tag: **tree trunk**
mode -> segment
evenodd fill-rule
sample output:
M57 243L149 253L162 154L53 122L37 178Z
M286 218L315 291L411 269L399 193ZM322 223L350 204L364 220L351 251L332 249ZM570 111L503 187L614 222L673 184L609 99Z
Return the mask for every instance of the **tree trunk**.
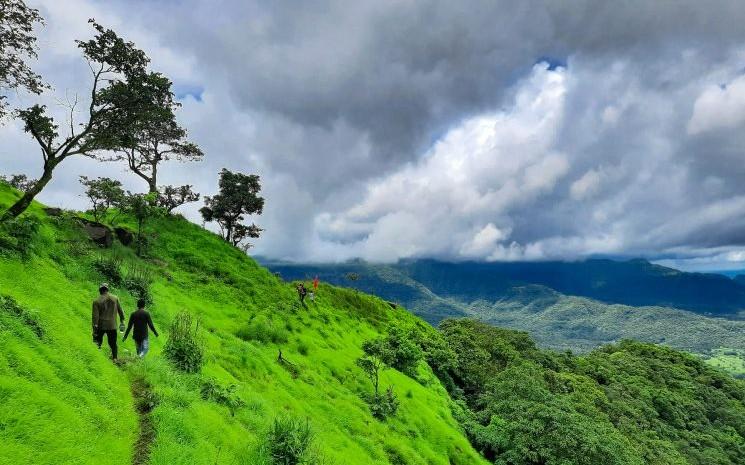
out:
M151 166L151 176L148 180L149 188L149 193L156 193L158 192L157 187L157 170L158 168L157 163L152 163Z
M29 206L37 195L39 194L52 178L53 164L45 164L43 175L29 190L24 193L22 197L5 212L0 219L0 221L4 221L16 218L24 212Z
M158 165L154 164L153 165L153 169L152 174L148 180L147 181L148 187L150 190L149 189L148 193L151 194L154 192L158 193Z

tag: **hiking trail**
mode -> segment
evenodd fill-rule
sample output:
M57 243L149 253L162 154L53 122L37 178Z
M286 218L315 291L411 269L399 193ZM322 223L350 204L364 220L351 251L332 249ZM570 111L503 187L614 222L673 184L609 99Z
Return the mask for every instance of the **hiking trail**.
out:
M134 445L132 460L132 465L144 465L148 463L150 454L150 448L156 437L156 430L152 418L151 413L157 404L157 399L151 389L150 385L141 377L135 377L131 383L131 390L135 405L135 410L138 416L138 437Z

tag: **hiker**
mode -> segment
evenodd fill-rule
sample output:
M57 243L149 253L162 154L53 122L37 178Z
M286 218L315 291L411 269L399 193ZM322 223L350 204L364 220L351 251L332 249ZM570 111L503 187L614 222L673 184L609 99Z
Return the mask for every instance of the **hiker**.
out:
M308 294L309 298L311 302L315 302L315 295L314 291L310 291Z
M307 291L303 283L299 283L297 287L298 294L300 299L301 303L303 303L307 293Z
M152 330L156 337L159 337L158 333L153 324L150 314L145 309L145 299L139 299L137 303L137 310L131 314L129 320L127 328L123 338L124 342L133 328L132 337L135 342L137 355L141 358L145 356L149 350L148 327Z
M317 292L319 284L319 279L317 275L316 275L313 281L313 288L314 292Z
M118 353L117 349L116 318L118 313L120 320L119 331L123 333L125 316L117 297L109 292L109 285L103 282L99 287L99 297L93 301L92 308L92 315L93 337L94 341L100 350L105 334L112 354L112 359L116 361Z

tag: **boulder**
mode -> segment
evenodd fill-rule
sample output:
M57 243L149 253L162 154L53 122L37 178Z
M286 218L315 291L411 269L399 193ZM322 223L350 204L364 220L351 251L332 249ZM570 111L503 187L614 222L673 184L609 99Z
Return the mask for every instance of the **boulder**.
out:
M44 212L49 216L54 217L58 217L63 215L63 211L61 208L51 207L46 207L45 209L44 207Z
M120 227L115 227L114 232L119 242L126 246L128 246L134 242L134 234L128 230L124 228Z
M112 230L104 224L82 218L77 219L82 223L84 232L88 235L90 239L98 245L107 248L112 246L114 237Z

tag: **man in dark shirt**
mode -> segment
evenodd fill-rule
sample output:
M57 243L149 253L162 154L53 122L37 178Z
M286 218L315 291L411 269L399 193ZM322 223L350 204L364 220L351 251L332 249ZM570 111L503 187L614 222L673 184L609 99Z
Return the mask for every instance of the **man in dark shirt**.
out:
M93 337L94 341L100 349L102 344L104 335L106 335L108 344L111 350L113 359L117 361L117 339L116 328L117 313L120 319L120 331L123 331L125 316L118 299L115 295L109 293L109 285L103 282L99 287L100 296L92 303L92 317Z
M142 358L146 355L149 350L148 331L148 326L158 338L158 333L153 324L150 314L145 309L145 303L144 299L139 299L137 303L137 310L130 315L128 326L124 335L123 340L124 342L132 329L133 338L135 342L137 355Z

